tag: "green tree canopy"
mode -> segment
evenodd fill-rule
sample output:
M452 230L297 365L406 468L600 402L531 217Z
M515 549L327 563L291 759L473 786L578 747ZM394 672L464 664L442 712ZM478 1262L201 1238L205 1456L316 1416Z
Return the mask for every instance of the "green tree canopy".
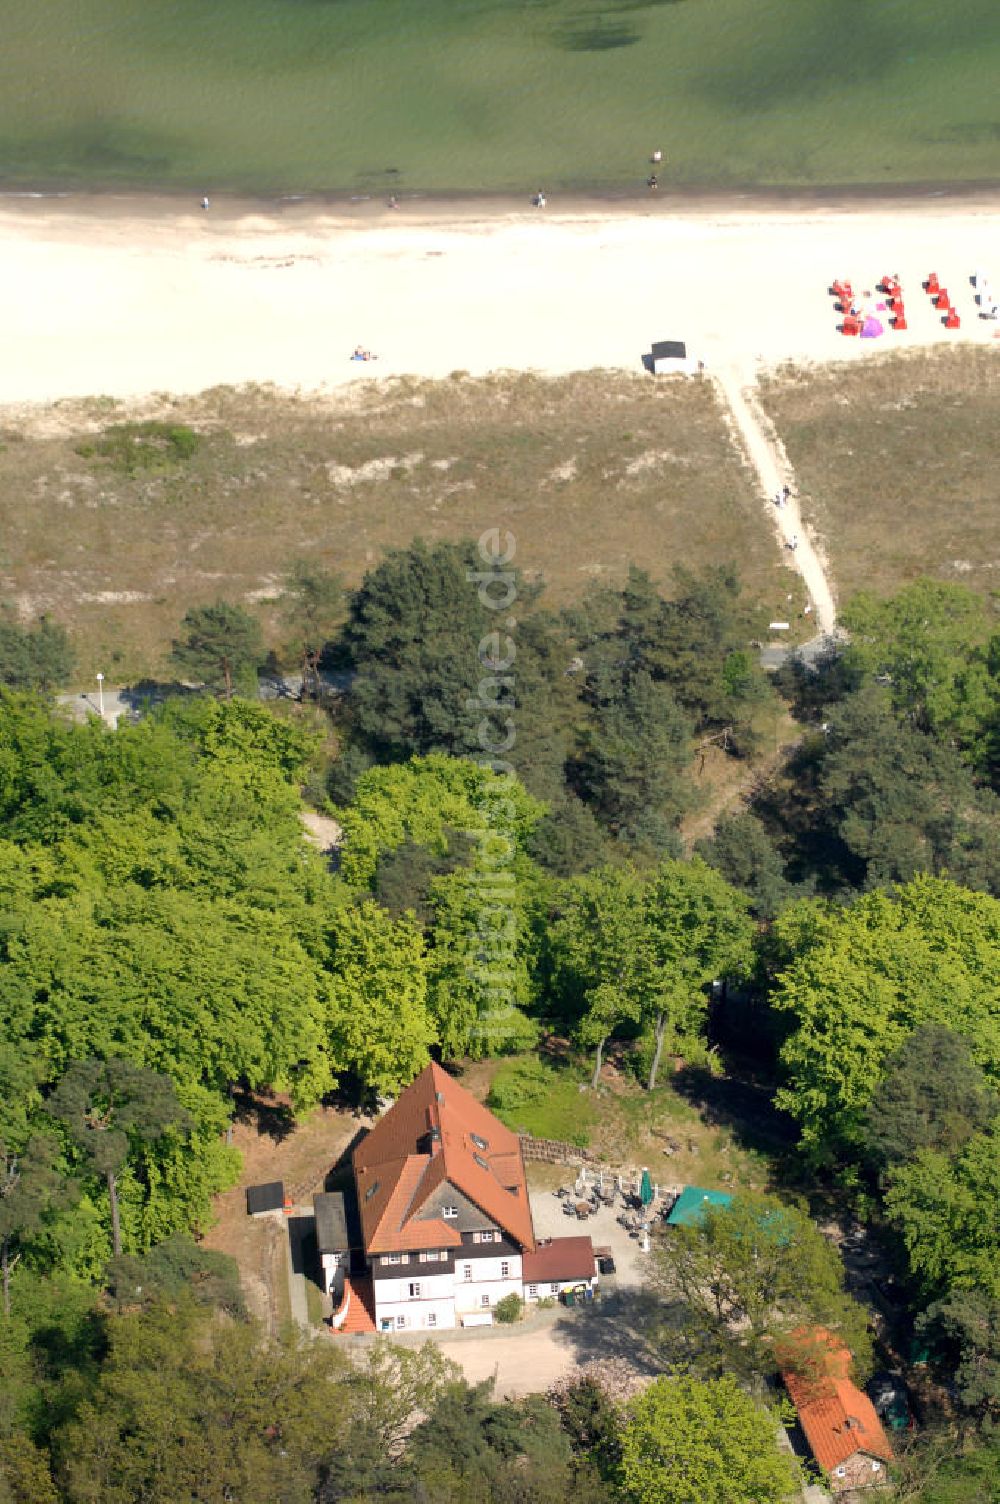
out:
M938 735L951 736L974 751L973 743L996 706L997 687L990 675L986 646L996 621L987 601L965 586L925 578L912 582L887 601L866 592L856 595L841 614L851 639L846 654L850 668L887 679L895 711L919 729Z
M182 622L182 635L173 642L172 659L182 672L231 699L236 689L252 689L256 671L264 659L263 633L258 619L237 605L220 600L213 604L189 609Z
M1000 1097L988 1088L984 1076L972 1060L969 1042L941 1024L920 1025L886 1060L883 1080L867 1111L866 1147L874 1164L880 1168L907 1162L924 1148L954 1153L976 1132L1000 1114Z
M32 626L24 626L6 614L0 616L0 683L16 690L49 692L69 681L76 667L75 655L64 628L44 617Z
M679 1040L694 1038L704 1032L708 1001L706 988L713 980L744 975L751 969L755 928L749 916L747 900L699 858L688 861L663 862L651 876L645 902L650 930L652 965L656 978L651 1006L655 1046L648 1082L649 1090L654 1089L661 1053L669 1029Z
M370 887L376 878L379 858L405 844L420 845L436 855L447 856L458 834L495 852L495 860L511 859L525 844L544 809L512 775L495 773L469 760L436 754L406 763L370 769L358 779L352 805L337 812L343 831L341 875L352 887Z
M310 1343L301 1348L292 1339L264 1344L258 1329L245 1323L216 1321L210 1312L183 1302L109 1320L106 1329L108 1349L94 1393L85 1397L55 1438L56 1474L66 1504L130 1504L141 1498L151 1504L222 1504L237 1497L245 1504L309 1504L322 1473L323 1463L351 1422L340 1385L347 1359L329 1343Z
M116 1257L122 1252L118 1201L117 1180L134 1143L148 1143L188 1127L189 1118L177 1099L170 1077L132 1064L129 1060L113 1058L72 1062L47 1101L48 1111L63 1125L95 1173L106 1178L110 1202L113 1252Z
M886 1058L922 1023L942 1023L967 1040L973 1059L991 1081L1000 1079L1000 900L964 889L944 879L923 877L892 891L868 894L842 910L811 901L791 905L776 922L776 938L786 957L770 998L773 1007L787 1015L792 1029L781 1051L787 1082L776 1099L801 1124L803 1144L813 1154L827 1154L837 1145L860 1158L863 1152L865 1115L884 1075Z
M436 1041L436 1031L427 1007L427 966L423 938L416 924L406 917L394 922L379 905L371 901L342 910L336 917L332 934L331 1026L339 1056L375 1093L395 1096L428 1063L430 1045Z
M705 1383L686 1377L661 1377L630 1404L622 1439L621 1485L623 1498L630 1504L736 1504L783 1504L795 1491L797 1479L792 1459L778 1449L775 1418L756 1404L729 1376Z
M885 1196L886 1213L900 1233L913 1273L926 1293L938 1297L948 1290L979 1290L995 1301L1000 1301L1000 1123L971 1137L960 1151L951 1157L939 1150L921 1149L912 1161L895 1169Z
M281 604L284 622L293 640L296 653L302 665L304 690L315 698L320 698L319 666L325 647L332 638L343 616L344 590L339 577L323 570L308 560L300 559L294 563L284 581Z
M805 1321L838 1331L863 1368L869 1353L864 1311L844 1295L844 1272L837 1252L803 1212L772 1197L742 1192L727 1206L706 1206L697 1223L672 1229L656 1253L656 1286L683 1309L680 1317L697 1328L695 1342L711 1365L719 1353L727 1365L739 1362L749 1373L774 1370L774 1340Z
M942 1380L954 1384L954 1392L964 1413L977 1424L995 1430L1000 1420L1000 1300L976 1289L957 1289L930 1305L918 1322L919 1335L930 1344L935 1365Z
M651 968L650 939L644 909L645 890L643 879L628 868L604 868L563 884L556 900L556 916L549 935L555 977L568 1017L574 1021L578 1042L594 1051L593 1087L599 1082L605 1044L624 1024L636 1024L649 1009L655 981Z

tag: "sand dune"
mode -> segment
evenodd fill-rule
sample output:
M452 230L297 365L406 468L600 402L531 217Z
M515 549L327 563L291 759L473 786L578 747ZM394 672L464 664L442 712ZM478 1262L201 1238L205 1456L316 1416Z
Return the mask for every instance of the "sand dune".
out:
M60 200L7 199L0 211L0 284L4 307L0 402L38 401L73 395L191 392L219 383L272 382L286 388L318 389L377 376L523 368L555 373L600 366L636 369L653 339L685 338L710 366L743 372L786 359L865 358L873 349L995 338L998 326L979 320L968 277L984 266L1000 287L1000 199L820 207L725 203L692 207L653 202L603 206L550 204L543 212L508 204L274 208L214 205L206 214L186 202L72 198ZM836 274L852 277L856 290L871 286L886 271L900 272L908 295L909 332L866 345L839 335L827 285ZM918 284L935 269L958 303L962 330L947 332ZM359 342L379 357L370 364L351 363L350 353Z

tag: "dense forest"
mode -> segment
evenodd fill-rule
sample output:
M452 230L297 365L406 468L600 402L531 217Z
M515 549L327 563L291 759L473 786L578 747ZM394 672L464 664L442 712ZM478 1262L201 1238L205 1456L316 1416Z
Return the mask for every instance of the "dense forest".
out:
M301 563L288 576L281 643L267 644L257 618L229 602L192 610L178 627L177 672L206 689L155 695L131 724L72 723L52 695L73 673L71 642L51 623L0 626L0 1269L0 1504L93 1501L605 1500L753 1504L785 1498L791 1481L766 1410L790 1321L817 1320L849 1333L860 1369L872 1359L864 1314L845 1294L839 1256L817 1230L803 1186L852 1208L892 1249L910 1323L945 1396L902 1466L902 1496L932 1504L997 1498L1000 1350L1000 633L995 604L960 587L919 580L888 601L858 597L843 614L849 638L811 666L794 657L770 679L751 650L736 572L678 576L668 599L636 568L621 588L593 588L572 611L548 613L541 588L474 546L415 544L375 565L354 594ZM533 1050L555 1034L590 1063L594 1084L612 1047L652 1092L665 1056L751 1058L798 1129L797 1184L684 1235L656 1278L663 1379L621 1408L592 1384L510 1405L464 1385L438 1352L378 1350L357 1370L327 1344L266 1343L245 1313L232 1265L198 1246L216 1194L240 1176L227 1133L239 1100L267 1087L304 1114L335 1090L367 1105L398 1092L426 1062ZM788 707L800 725L796 743L689 854L679 828L699 796L693 766L708 746L745 765ZM336 870L302 836L305 803L338 819L343 838ZM301 697L265 705L252 696L258 670L299 666ZM729 1307L701 1308L706 1283L732 1291ZM668 1431L694 1472L657 1450Z

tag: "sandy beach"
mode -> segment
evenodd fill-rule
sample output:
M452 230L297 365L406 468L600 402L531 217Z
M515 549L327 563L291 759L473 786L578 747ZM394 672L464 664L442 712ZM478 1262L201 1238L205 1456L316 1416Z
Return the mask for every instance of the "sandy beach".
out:
M787 360L863 359L888 348L967 340L993 342L1000 326L979 319L969 276L982 267L1000 287L1000 194L944 201L817 204L749 201L678 204L651 199L604 205L550 202L544 211L500 201L346 205L214 204L204 213L191 201L106 197L6 198L0 207L0 276L4 307L0 403L11 404L73 396L195 392L220 383L270 382L287 389L320 390L374 377L527 369L554 374L596 367L638 369L653 340L682 338L707 367L745 374ZM907 293L908 332L865 343L842 336L827 288L832 278L846 275L861 292L887 272L899 272ZM948 331L919 285L932 269L949 289L963 319L960 331ZM378 357L368 364L349 359L359 343Z

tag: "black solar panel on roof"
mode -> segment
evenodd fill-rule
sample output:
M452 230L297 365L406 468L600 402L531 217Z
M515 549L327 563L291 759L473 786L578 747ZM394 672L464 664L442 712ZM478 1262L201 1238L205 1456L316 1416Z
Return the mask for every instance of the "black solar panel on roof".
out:
M252 1215L282 1209L284 1204L284 1193L283 1182L277 1181L247 1188L246 1194L248 1215Z

